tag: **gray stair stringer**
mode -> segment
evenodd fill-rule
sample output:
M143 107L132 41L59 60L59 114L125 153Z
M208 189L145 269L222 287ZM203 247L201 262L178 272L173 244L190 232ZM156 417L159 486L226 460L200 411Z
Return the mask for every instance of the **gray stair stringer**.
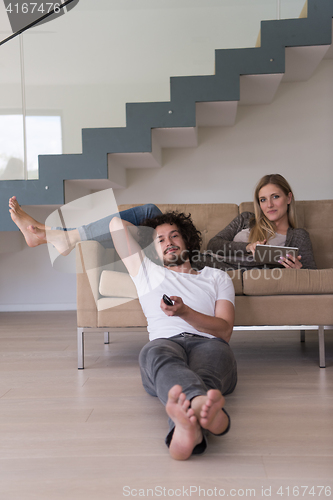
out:
M152 129L196 127L196 103L205 102L240 101L240 75L277 74L285 72L285 48L325 45L332 45L332 35L333 0L308 0L308 18L261 22L261 46L255 48L233 49L219 49L215 51L215 75L200 76L170 77L170 102L127 103L126 108L126 127L82 129L82 154L45 155L39 156L39 180L28 180L0 181L0 231L13 231L18 229L8 215L8 198L15 194L22 205L61 205L65 203L64 194L64 181L78 179L108 179L108 153L152 153Z

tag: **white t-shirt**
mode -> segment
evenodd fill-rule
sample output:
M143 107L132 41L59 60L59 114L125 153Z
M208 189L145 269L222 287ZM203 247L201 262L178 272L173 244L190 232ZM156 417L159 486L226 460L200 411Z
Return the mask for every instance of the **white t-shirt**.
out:
M235 294L232 281L228 274L219 269L206 267L198 274L180 273L155 264L145 256L137 276L131 277L136 287L141 305L148 322L148 329L150 341L159 338L168 338L186 332L214 338L212 335L199 331L178 316L168 316L162 311L160 304L163 294L181 297L184 303L196 311L211 316L215 316L215 304L217 300L229 300L234 306Z

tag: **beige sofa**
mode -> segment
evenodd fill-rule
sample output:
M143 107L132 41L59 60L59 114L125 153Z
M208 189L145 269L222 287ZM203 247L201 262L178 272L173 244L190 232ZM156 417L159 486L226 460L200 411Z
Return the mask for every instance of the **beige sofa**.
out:
M325 355L324 330L333 328L333 200L297 201L298 226L306 229L309 233L312 241L317 270L256 270L246 271L242 276L240 272L231 273L236 293L236 307L235 330L257 329L297 329L301 331L301 340L305 341L305 330L317 329L319 338L319 367L325 367ZM78 368L84 368L84 334L88 332L103 331L105 344L109 342L109 332L113 329L146 327L146 320L140 307L135 288L122 263L118 260L114 250L105 250L98 242L90 241L77 244L77 314L78 336ZM246 211L253 211L253 204L249 201L240 205L230 204L210 204L158 205L162 211L177 210L192 214L192 218L196 226L202 233L203 241L202 250L206 249L208 241L240 213ZM134 205L122 205L119 210L130 208Z

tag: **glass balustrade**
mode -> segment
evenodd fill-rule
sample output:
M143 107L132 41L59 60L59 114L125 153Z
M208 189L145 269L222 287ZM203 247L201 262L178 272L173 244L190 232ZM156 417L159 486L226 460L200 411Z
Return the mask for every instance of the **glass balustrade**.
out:
M82 151L81 134L82 128L126 126L125 102L170 101L170 76L214 75L214 50L221 48L255 47L261 20L298 17L304 5L303 0L75 0L74 7L65 14L30 29L0 46L0 179L32 179L38 177L38 154L78 153ZM0 43L13 34L6 11L9 1L0 0ZM41 1L37 0L37 8Z
M0 180L15 179L25 179L24 160L24 133L22 107L21 76L20 61L20 43L19 38L15 38L9 43L5 44L0 47Z

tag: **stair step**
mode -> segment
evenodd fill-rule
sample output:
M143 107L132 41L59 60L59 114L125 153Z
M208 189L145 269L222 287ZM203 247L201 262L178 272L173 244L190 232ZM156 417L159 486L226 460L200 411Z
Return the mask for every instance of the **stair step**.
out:
M85 196L90 195L95 191L101 191L112 188L114 189L119 187L116 183L108 179L76 179L72 180L67 180L64 182L65 188L65 201L66 205L77 199Z
M333 44L332 42L324 57L324 59L333 59ZM332 17L331 33L333 34L333 19ZM332 37L332 41L333 43L333 39Z
M116 166L124 168L156 168L161 167L162 163L162 158L161 147L156 139L152 133L149 129L150 137L150 146L148 151L129 152L119 153L108 153L108 165L109 171Z
M157 142L161 148L186 148L197 147L198 143L198 131L196 127L176 127L174 128L154 128L152 131L152 135Z
M279 74L246 75L240 76L240 99L239 104L242 105L267 104L272 102L283 76L283 72Z
M236 120L238 101L222 101L218 102L208 102L196 103L196 116L197 126L208 127L216 127L233 126Z
M282 82L305 81L309 79L312 75L319 64L325 56L331 45L321 45L319 46L297 47L286 47L286 64L285 73L282 79Z

